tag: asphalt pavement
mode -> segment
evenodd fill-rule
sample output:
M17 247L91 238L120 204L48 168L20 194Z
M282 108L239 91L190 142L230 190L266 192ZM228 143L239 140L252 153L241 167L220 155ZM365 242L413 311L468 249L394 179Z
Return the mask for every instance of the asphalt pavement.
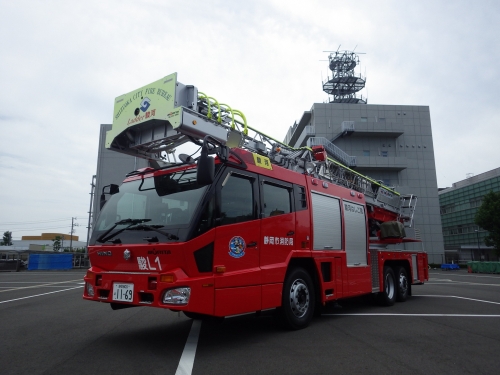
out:
M228 318L221 321L196 322L169 310L141 307L113 311L107 304L82 300L84 271L36 272L0 272L0 352L2 356L1 374L311 374L497 374L500 343L500 275L470 274L463 271L430 270L431 280L424 285L413 287L413 295L408 301L389 307L379 307L369 298L359 298L342 301L341 307L328 305L307 329L288 332L274 323L273 311Z

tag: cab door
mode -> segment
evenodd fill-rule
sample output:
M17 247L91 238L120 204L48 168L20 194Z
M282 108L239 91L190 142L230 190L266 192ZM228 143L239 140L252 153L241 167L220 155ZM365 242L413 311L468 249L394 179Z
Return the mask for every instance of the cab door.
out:
M262 271L263 284L278 283L284 282L283 281L286 270L290 252L294 249L296 238L295 232L296 222L293 197L293 188L292 184L279 180L268 177L260 176L261 221L260 258L260 264Z
M216 217L214 267L216 272L214 277L215 291L215 315L224 316L259 310L261 309L261 272L259 262L260 255L259 250L260 226L258 200L259 195L257 175L228 167L218 183L216 190ZM221 267L225 268L224 272L217 272L217 266L221 271Z

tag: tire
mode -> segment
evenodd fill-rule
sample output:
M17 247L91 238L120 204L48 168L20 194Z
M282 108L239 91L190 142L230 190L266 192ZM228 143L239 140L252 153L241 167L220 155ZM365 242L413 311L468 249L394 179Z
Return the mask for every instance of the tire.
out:
M282 305L279 310L280 320L287 329L297 330L307 327L310 323L314 315L315 305L315 292L313 283L309 274L302 268L295 268L288 273L284 283L282 297Z
M379 295L380 299L380 303L385 306L390 306L394 305L396 298L396 285L394 273L391 267L386 266L384 267L383 286L383 291Z
M409 295L410 286L408 285L410 284L408 278L406 269L404 267L400 267L397 269L396 276L396 300L399 302L405 302L407 299Z

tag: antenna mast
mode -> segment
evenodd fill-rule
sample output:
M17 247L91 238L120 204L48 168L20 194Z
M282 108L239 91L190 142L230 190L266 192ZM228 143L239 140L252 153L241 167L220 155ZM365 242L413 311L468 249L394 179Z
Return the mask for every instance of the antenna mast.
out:
M354 70L357 65L359 65L359 59L358 54L352 51L331 51L328 57L329 67L333 75L331 79L328 78L323 84L323 90L329 95L333 96L331 103L340 103L367 104L365 99L356 97L356 93L363 89L365 87L366 77L364 77L360 74L356 77Z

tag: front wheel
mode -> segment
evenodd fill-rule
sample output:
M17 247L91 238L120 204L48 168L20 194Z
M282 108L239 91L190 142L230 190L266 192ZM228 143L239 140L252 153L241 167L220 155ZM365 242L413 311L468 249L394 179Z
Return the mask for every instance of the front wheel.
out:
M384 280L383 291L379 295L381 304L386 306L390 306L394 305L396 298L396 290L395 277L392 268L385 266L384 271L383 282Z
M282 300L282 305L280 309L280 318L286 327L295 330L301 329L307 327L313 318L315 303L315 295L313 283L309 274L303 268L294 268L287 276L283 287Z

